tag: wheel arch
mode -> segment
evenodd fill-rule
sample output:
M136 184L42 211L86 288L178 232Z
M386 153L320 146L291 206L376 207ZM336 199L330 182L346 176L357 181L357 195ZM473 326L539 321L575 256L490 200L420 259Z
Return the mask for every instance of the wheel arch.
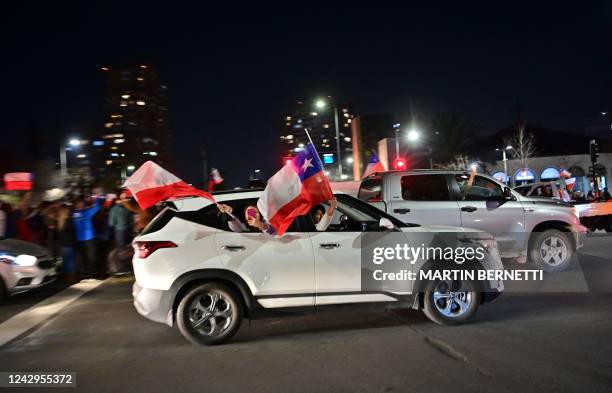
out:
M250 317L253 311L260 307L247 284L237 273L223 269L201 269L189 272L182 275L177 278L172 285L176 294L174 297L172 307L172 318L175 319L179 303L186 293L191 289L200 284L210 282L216 282L226 285L234 290L238 294L245 312L245 317Z
M538 233L541 233L547 230L554 229L567 233L571 235L572 234L571 225L567 222L556 220L552 220L550 221L545 221L538 224L533 228L530 234L528 242L528 250L530 250L533 243ZM572 249L575 253L577 247L576 242L574 236L569 236L571 244Z

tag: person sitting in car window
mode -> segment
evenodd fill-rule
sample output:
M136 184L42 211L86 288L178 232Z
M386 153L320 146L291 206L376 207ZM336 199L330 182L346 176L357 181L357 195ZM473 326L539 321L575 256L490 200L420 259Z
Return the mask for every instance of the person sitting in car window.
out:
M330 206L326 214L325 209L321 204L316 206L311 209L311 215L317 231L326 231L332 221L333 215L337 205L337 201L334 197L330 202Z
M233 210L231 206L223 204L216 204L220 212L227 214L230 218L228 225L231 231L239 233L244 232L249 232L249 227L251 227L270 235L274 235L277 233L272 226L263 221L260 213L256 206L252 205L248 205L244 210L245 219L248 224L248 228L237 216L233 215Z

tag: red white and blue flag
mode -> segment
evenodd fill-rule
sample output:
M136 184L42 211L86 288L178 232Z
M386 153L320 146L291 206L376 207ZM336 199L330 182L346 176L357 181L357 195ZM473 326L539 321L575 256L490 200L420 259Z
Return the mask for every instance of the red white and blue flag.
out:
M203 197L215 202L214 198L210 193L203 191L191 186L157 164L151 161L147 161L126 180L123 187L128 189L133 195L141 209L146 209L162 201L172 199L184 197L195 196Z
M386 170L384 166L379 160L376 154L377 153L372 153L372 155L369 163L366 168L362 177L364 178L373 173L380 172L385 172Z
M6 173L4 176L4 188L7 190L16 190L27 191L32 190L33 182L33 177L32 173L22 172L17 172L13 173Z
M286 231L296 217L307 214L313 206L332 199L333 195L329 181L324 173L322 164L314 146L309 143L303 150L268 180L267 185L260 198L257 205L262 215L269 224L275 229L276 233L280 236Z

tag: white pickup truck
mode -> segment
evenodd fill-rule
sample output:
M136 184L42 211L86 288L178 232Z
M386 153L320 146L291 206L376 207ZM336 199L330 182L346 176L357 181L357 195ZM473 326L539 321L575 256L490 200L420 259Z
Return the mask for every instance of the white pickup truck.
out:
M369 203L407 223L457 226L490 232L497 240L502 258L514 258L523 263L529 260L548 272L564 270L569 265L576 250L582 246L587 229L579 222L578 209L564 202L551 199L525 197L487 175L476 174L471 187L466 187L471 174L461 171L415 170L411 171L391 171L372 174L363 179L359 185L357 194L358 198Z

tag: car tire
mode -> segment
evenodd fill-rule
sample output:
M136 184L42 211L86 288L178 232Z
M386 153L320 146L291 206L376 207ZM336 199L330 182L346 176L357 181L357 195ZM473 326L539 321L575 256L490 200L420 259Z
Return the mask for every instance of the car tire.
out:
M556 272L564 270L568 267L571 262L572 257L574 253L574 246L569 234L556 229L551 229L541 232L536 232L530 241L529 252L530 261L543 270L547 272Z
M220 344L230 339L239 329L243 316L243 307L239 297L234 290L223 284L211 282L202 284L188 291L179 304L176 318L178 327L182 335L191 342L198 345L211 345Z
M462 324L469 320L476 312L480 304L481 295L476 282L469 280L460 281L456 280L452 281L448 280L431 280L425 287L423 294L424 298L423 305L423 312L430 320L440 325L445 325L445 326Z

